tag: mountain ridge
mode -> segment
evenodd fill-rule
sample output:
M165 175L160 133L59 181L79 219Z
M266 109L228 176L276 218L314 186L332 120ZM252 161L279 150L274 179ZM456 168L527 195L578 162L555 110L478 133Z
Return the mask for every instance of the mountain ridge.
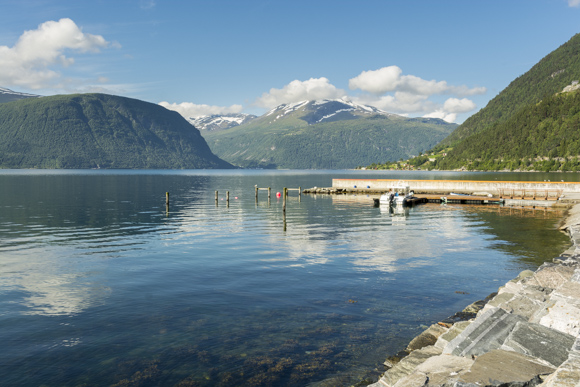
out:
M147 169L232 168L233 166L214 155L197 129L191 126L182 116L159 105L134 99L104 94L73 94L36 98L29 98L0 104L0 168L110 168Z
M433 118L409 118L386 112L376 108L342 100L312 100L280 105L248 123L222 131L206 131L202 132L213 152L233 164L251 168L291 168L304 169L353 168L371 161L373 156L383 159L393 159L406 158L432 147L449 134L457 125Z
M17 92L7 88L1 87L0 88L0 103L2 103L14 101L22 99L31 98L35 98L42 97L39 95L29 94L27 93Z
M580 33L573 36L566 42L543 58L525 73L515 79L483 108L470 117L438 145L436 149L454 145L464 139L491 126L505 121L526 106L540 102L544 97L558 93L573 81L580 79Z

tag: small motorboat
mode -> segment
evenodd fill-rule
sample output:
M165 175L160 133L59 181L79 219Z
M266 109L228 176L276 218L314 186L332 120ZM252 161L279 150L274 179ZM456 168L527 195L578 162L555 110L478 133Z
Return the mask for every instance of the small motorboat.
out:
M387 193L382 194L379 200L379 204L382 206L396 206L400 205L402 206L408 204L408 201L413 198L414 193L413 191L409 191L409 187L407 186L402 193L392 191Z

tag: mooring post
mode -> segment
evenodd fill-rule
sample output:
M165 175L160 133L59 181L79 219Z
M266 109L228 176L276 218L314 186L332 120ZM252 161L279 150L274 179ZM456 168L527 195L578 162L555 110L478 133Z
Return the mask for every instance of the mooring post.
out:
M271 187L268 187L268 199L270 199L271 195Z
M229 208L229 191L226 191L226 203Z
M169 192L166 192L166 205L169 205Z
M283 189L283 195L282 193L283 199L283 212L285 215L286 207L286 203L287 189L285 186Z
M299 197L299 204L301 201L301 188L299 185L298 189Z
M218 192L216 189L215 194L215 201L217 207L218 204Z
M255 189L255 199L257 205L258 202L258 187L256 184Z

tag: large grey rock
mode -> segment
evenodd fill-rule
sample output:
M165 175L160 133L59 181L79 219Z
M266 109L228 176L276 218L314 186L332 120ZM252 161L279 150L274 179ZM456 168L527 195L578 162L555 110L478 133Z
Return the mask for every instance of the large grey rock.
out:
M530 322L534 322L573 336L578 336L580 333L580 308L563 300L556 298L556 302L552 301L546 304L545 307L536 313L530 318Z
M546 375L555 371L556 368L541 364L535 359L526 355L515 352L500 350L493 350L476 358L475 362L469 371L464 373L459 376L456 386L466 387L477 386L521 386L536 385L529 382L533 380L539 381L538 375Z
M573 281L567 281L560 286L550 295L550 299L555 300L561 300L576 306L580 308L580 283Z
M421 364L430 357L436 356L441 354L441 349L432 346L428 346L414 351L404 358L392 368L385 372L379 381L371 386L379 386L383 387L387 386L392 387L401 379L413 373L418 365Z
M392 387L420 387L429 386L427 387L452 386L457 380L460 373L468 371L475 361L470 358L458 357L450 355L437 355L429 358L417 366L413 372L400 378ZM383 387L389 384L382 384Z
M527 321L521 316L511 314L500 308L494 308L489 310L480 316L474 321L462 332L445 346L442 354L451 354L457 356L469 356L473 355L478 356L490 351L491 350L500 348L517 323Z
M460 357L449 355L438 355L430 358L416 368L416 372L425 374L429 379L428 387L450 385L455 382L456 382L460 374L469 370L475 361L470 358Z
M518 322L504 343L502 349L509 350L517 352L540 359L555 367L559 366L568 359L569 352L575 342L575 337L537 324L525 322Z
M549 375L546 379L539 387L580 387L580 358L571 357L558 368L553 374Z
M490 300L483 310L483 313L494 307L499 307L509 312L523 316L528 319L543 308L552 290L551 288L544 288L532 285L525 285L521 283L509 283L499 291L497 296Z
M455 338L462 332L471 324L471 321L461 321L455 323L448 331L440 336L439 337L434 345L436 347L441 348L442 351L447 344Z
M448 331L447 327L437 324L432 324L430 327L417 336L411 341L407 347L407 351L409 352L426 347L427 346L434 345L439 337L443 334Z
M528 277L522 280L523 284L533 285L555 289L567 281L569 281L574 273L575 268L573 266L549 264L543 264L536 272L534 276Z

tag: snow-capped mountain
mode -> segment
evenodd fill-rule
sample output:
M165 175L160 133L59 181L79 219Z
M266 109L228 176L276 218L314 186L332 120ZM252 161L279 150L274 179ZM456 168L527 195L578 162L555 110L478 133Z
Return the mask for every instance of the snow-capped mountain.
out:
M431 148L454 130L458 126L436 118L411 118L389 113L373 107L354 103L346 100L318 100L279 105L260 117L229 131L201 131L213 152L221 158L235 165L249 168L328 169L353 168L360 165L368 165L379 160L390 160L405 159Z
M36 95L18 92L5 88L0 87L0 103L13 101L16 100L28 98L35 98L40 96Z
M229 129L233 127L245 124L257 118L257 116L249 114L240 113L240 114L213 115L194 118L189 118L188 121L199 130L205 130L212 131Z
M289 104L283 104L276 107L271 110L262 117L269 117L269 122L273 123L282 118L296 112L300 112L304 114L301 119L305 121L310 125L321 123L357 119L375 115L379 115L391 118L404 118L398 115L387 112L374 107L355 103L351 101L339 99L334 100L327 100L305 101Z

